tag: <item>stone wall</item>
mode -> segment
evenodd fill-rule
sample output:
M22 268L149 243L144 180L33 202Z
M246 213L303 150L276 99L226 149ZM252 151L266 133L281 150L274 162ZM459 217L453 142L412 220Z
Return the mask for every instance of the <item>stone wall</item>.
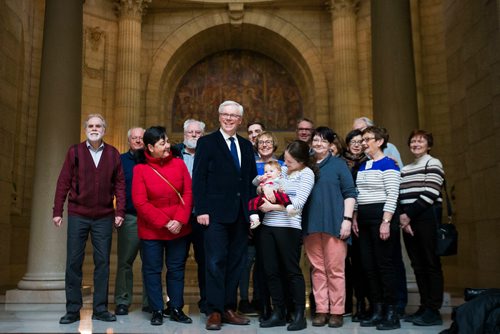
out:
M499 76L500 72L499 29L499 1L487 1L445 0L443 4L442 13L446 15L445 26L445 48L449 102L449 124L451 143L448 153L451 179L449 184L454 200L460 237L459 256L445 260L448 285L459 288L470 285L480 287L498 287L500 280L499 242L500 212L496 209L500 198L500 149L500 138L498 134L500 127L500 98Z
M27 259L29 232L30 211L32 191L37 110L41 44L43 20L43 1L17 0L0 0L0 119L1 144L0 161L0 228L2 232L0 236L0 287L13 286L24 273Z

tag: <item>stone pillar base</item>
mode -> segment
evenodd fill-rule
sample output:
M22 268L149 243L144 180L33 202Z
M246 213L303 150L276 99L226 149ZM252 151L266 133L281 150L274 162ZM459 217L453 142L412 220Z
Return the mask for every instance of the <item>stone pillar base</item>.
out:
M65 304L66 302L65 290L27 290L14 289L6 291L5 304ZM91 286L84 286L82 290L83 297L91 295Z

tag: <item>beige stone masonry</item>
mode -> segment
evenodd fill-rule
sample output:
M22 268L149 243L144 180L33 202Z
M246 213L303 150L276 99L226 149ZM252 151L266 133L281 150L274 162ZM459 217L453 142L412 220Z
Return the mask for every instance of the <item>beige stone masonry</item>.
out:
M141 90L140 79L141 61L140 57L141 53L141 20L144 9L151 0L132 1L130 0L119 0L118 13L119 18L118 25L118 42L117 65L115 96L115 111L114 115L115 121L114 138L115 146L121 151L126 150L127 140L127 132L129 128L139 125L140 115L140 104Z

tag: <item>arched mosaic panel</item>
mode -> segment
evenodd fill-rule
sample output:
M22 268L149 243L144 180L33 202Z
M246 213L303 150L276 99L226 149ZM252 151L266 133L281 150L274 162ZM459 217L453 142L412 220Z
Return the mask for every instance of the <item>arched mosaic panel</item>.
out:
M248 121L261 121L269 131L286 131L295 130L296 120L303 115L302 99L297 85L285 68L270 58L256 52L241 50L228 50L211 55L203 59L192 67L184 76L178 85L174 99L172 125L173 131L182 131L183 122L190 117L206 122L208 131L218 128L217 108L223 100L233 100L242 104L245 110L243 122L244 126Z

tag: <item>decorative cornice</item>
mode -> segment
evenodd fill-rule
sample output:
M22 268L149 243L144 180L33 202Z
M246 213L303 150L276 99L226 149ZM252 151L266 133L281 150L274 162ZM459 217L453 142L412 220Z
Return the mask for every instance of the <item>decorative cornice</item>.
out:
M115 0L114 4L116 16L120 18L141 19L142 15L146 15L145 14L148 4L152 2L152 0Z
M353 14L357 12L359 8L360 0L330 0L327 4L331 12L334 16L341 16Z
M102 43L105 32L100 27L96 26L97 27L90 27L86 28L87 33L86 35L89 42L90 46L93 51L97 51Z
M242 3L228 3L228 13L231 25L235 26L236 27L240 27L243 21L244 11L244 4Z

